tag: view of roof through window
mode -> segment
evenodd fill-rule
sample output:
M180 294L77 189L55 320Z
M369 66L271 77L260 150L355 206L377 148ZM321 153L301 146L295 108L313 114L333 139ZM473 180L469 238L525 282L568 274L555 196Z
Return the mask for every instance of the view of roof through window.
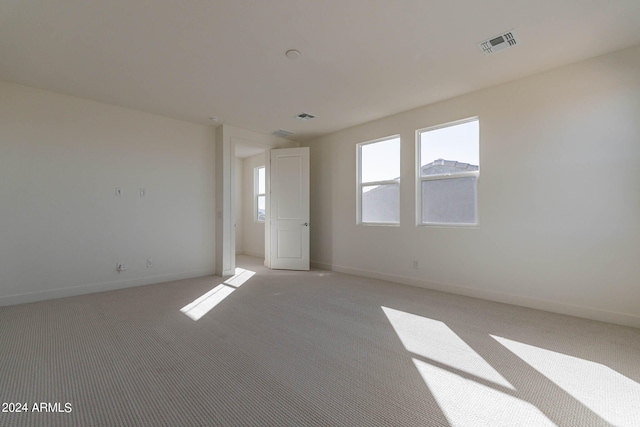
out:
M437 165L438 161L448 161L447 164L451 164L455 163L472 165L476 168L468 170L478 170L479 160L479 124L478 119L453 126L449 126L425 131L420 133L420 143L422 144L420 152L421 156L420 163L422 169L426 166Z
M421 148L420 153L421 159L420 163L422 176L443 173L450 173L455 169L462 171L477 171L479 163L479 123L477 119L468 122L421 132L420 136ZM398 147L400 143L400 137L389 140L362 146L362 182L371 182L400 179L400 151ZM376 187L372 186L364 189L365 192L370 191ZM439 169L438 166L445 166Z
M373 182L393 180L400 178L400 138L396 137L388 140L362 145L361 150L361 182ZM376 186L364 188L365 192L369 191Z

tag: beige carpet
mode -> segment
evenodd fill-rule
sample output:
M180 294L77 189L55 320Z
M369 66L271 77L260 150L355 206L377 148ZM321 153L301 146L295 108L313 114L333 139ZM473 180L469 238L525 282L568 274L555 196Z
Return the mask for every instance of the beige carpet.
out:
M255 258L239 257L239 265L256 273L245 282L216 288L223 279L207 277L23 305L0 308L0 400L4 410L16 410L9 402L25 404L30 412L0 412L0 426L470 426L640 426L640 330L319 270L304 273L265 270ZM205 294L223 300L196 321L180 310ZM202 309L207 301L196 302Z

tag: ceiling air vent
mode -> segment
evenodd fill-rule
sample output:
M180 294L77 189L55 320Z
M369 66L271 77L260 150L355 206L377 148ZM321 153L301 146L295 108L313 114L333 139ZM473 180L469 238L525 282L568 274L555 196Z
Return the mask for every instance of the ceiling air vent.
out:
M293 135L294 133L290 131L280 129L273 132L271 134L282 138L287 138Z
M501 34L477 44L477 45L482 51L485 55L489 55L514 46L520 43L520 42L513 30L511 30L502 34Z
M312 119L316 117L315 116L311 114L307 113L302 113L295 116L295 117L300 120L307 121Z

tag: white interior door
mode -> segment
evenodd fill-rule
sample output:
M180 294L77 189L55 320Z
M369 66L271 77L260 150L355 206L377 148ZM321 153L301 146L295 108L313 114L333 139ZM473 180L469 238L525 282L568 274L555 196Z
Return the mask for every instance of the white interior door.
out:
M309 250L310 232L309 219L310 215L309 202L309 147L301 148L275 149L270 151L270 177L269 181L270 191L268 216L270 233L270 266L274 269L309 270L310 260Z

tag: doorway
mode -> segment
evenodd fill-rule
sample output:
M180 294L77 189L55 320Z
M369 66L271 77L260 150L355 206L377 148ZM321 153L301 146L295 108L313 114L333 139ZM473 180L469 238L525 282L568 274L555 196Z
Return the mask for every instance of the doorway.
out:
M265 235L266 203L266 149L258 146L245 144L238 142L234 145L234 191L233 196L235 239L235 247L234 256L241 255L247 255L260 258L264 264L265 256Z
M244 242L253 237L257 243L264 234L264 250L259 244L257 254L263 254L264 263L267 268L302 270L309 269L309 172L309 148L276 148L278 144L266 143L260 144L230 135L234 129L223 125L216 129L216 253L216 275L223 277L235 275L236 247L236 228L241 226L242 245L237 252L252 251ZM251 177L247 179L249 168L245 168L245 159L254 153L263 155L265 162L266 191L265 196L265 211L264 232L246 234L251 229L244 224L253 224L253 200L243 203L240 201L248 200L250 192L241 190L250 188ZM296 258L304 260L304 265L295 265L288 263ZM287 265L276 265L279 261L286 261ZM272 172L276 179L270 184ZM272 259L276 259L276 264L272 264ZM243 214L236 217L236 212ZM297 205L302 209L294 209ZM245 220L252 217L251 222ZM303 215L291 215L299 213Z

